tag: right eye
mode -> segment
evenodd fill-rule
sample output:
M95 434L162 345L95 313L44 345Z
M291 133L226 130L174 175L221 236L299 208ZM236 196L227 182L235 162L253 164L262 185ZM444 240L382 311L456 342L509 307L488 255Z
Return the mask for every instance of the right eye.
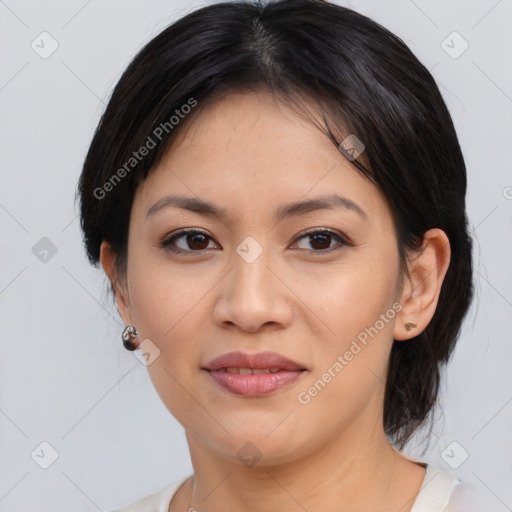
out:
M184 253L199 252L208 249L208 240L214 241L209 235L201 231L188 229L190 230L182 230L163 240L160 245L164 250L176 253Z

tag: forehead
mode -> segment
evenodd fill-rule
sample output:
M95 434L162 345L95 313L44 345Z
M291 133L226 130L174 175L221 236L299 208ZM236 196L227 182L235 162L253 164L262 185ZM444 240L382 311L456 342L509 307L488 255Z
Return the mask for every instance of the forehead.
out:
M227 206L237 206L249 210L278 202L306 199L335 192L363 205L365 210L381 210L386 207L384 198L377 187L366 179L340 152L324 133L311 121L285 105L269 93L233 93L198 110L192 118L186 119L171 147L137 192L136 202L147 210L166 193L182 193Z

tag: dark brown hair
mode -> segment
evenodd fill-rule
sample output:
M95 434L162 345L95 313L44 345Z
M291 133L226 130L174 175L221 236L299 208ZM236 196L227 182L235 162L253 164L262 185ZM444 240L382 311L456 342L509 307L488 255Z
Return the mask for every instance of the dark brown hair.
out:
M98 266L101 242L107 241L115 251L117 272L122 277L126 269L128 226L135 191L155 166L185 124L214 99L234 91L267 90L294 106L304 97L317 107L323 119L322 129L337 148L346 134L355 134L365 145L364 157L353 160L355 168L374 183L384 194L392 210L402 269L407 272L407 252L420 249L423 232L436 227L445 231L451 244L451 261L442 287L435 315L425 330L407 342L394 342L390 356L384 407L384 428L391 441L402 448L433 409L438 395L441 366L449 360L473 296L472 248L465 208L466 170L453 123L433 77L400 39L375 22L355 11L321 0L283 0L271 2L238 1L213 4L190 13L163 30L136 55L117 84L96 131L86 157L78 186L85 247L91 264ZM140 148L152 146L137 162L129 160ZM188 112L186 122L179 121Z

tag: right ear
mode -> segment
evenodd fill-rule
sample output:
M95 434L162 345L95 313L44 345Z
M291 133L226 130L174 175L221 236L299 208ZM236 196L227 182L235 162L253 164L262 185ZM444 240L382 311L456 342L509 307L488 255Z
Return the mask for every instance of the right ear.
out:
M129 297L129 293L125 290L117 276L115 264L116 256L109 243L105 241L103 241L100 248L100 262L111 284L115 294L118 312L126 325L133 325L132 323L131 302Z

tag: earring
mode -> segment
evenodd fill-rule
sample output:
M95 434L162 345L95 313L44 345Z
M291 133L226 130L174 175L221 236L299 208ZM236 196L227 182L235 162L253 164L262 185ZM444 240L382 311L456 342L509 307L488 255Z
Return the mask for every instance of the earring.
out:
M416 323L411 321L407 321L404 325L407 330L410 330L412 328L417 327L417 325Z
M136 350L137 347L135 345L132 340L137 337L138 333L138 332L133 326L129 325L126 325L122 333L122 337L123 343L124 346L127 350L132 351Z

